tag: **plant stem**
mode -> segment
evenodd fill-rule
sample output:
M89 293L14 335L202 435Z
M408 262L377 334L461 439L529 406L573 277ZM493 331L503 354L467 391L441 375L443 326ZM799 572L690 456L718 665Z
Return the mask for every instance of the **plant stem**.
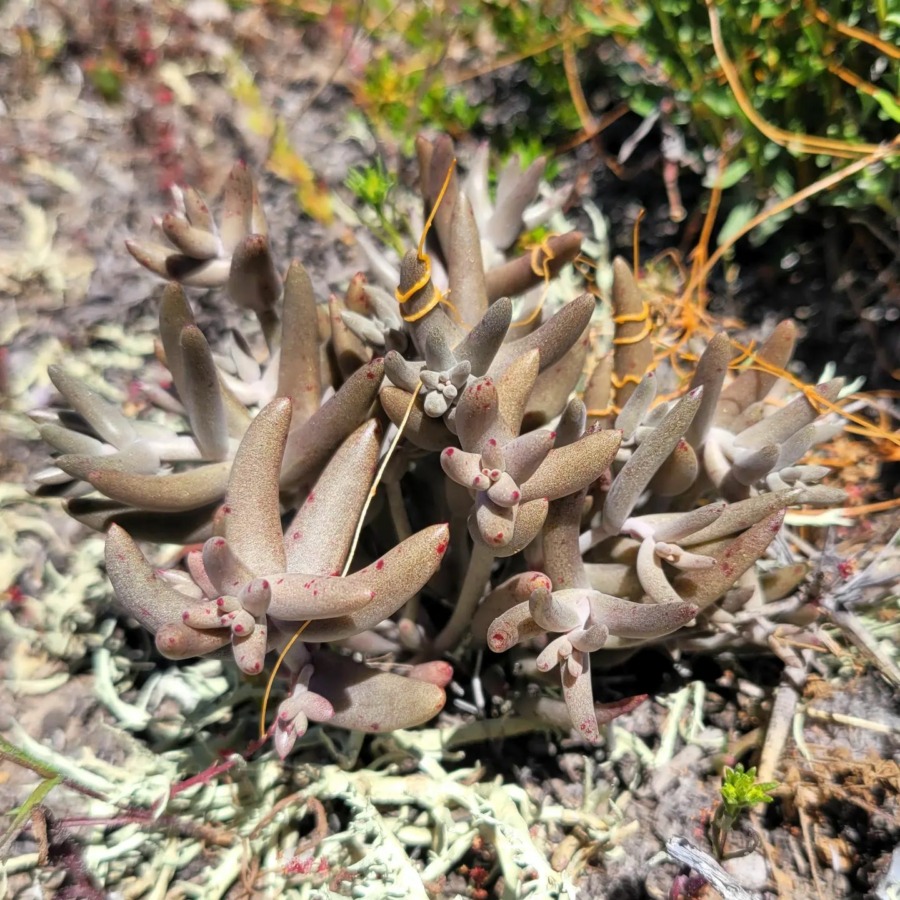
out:
M477 605L484 593L495 557L490 550L477 542L473 547L467 572L454 610L449 621L435 640L433 646L434 651L438 653L446 652L456 646L470 625Z

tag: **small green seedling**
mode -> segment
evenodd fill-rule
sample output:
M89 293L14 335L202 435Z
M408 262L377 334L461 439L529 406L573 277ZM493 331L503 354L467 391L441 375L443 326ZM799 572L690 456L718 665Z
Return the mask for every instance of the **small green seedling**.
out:
M758 783L756 779L756 767L745 771L743 765L739 763L735 768L725 767L721 791L722 801L716 809L711 822L711 840L718 859L728 858L724 850L727 836L743 811L761 803L768 803L774 801L769 792L778 787L778 782ZM729 856L743 855L753 848L747 848Z
M383 230L383 235L400 254L404 250L404 241L393 220L393 213L388 204L389 196L397 181L387 171L380 157L374 164L351 168L345 181L345 186L368 208L374 213Z

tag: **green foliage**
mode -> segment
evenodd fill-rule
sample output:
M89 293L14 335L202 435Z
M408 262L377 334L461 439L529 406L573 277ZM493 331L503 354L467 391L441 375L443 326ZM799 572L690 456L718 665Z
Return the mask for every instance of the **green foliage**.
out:
M357 167L350 170L345 182L346 186L359 200L377 210L382 210L385 206L390 192L396 183L394 179L386 170L382 161L379 157L374 164Z
M92 85L106 101L112 103L117 102L121 99L123 84L123 75L121 67L116 62L99 61L94 64L85 67L85 71Z
M409 70L391 53L383 52L366 66L363 79L357 90L357 98L371 119L399 139L404 150L409 153L412 148L412 137L420 123L454 134L465 133L475 125L480 115L480 107L470 103L462 91L446 85L441 72L423 69Z
M821 4L787 4L749 0L723 0L716 3L725 46L755 111L775 127L799 135L806 134L842 142L875 144L893 139L900 116L897 95L900 84L900 63L867 40L841 32L846 24L891 46L900 38L898 23L875 7L839 0ZM668 97L676 101L671 117L676 125L689 126L705 146L722 149L740 132L740 139L731 153L732 166L726 173L726 186L742 182L744 199L753 194L761 201L798 190L845 164L844 160L823 154L809 156L799 145L782 147L768 139L747 119L724 76L713 47L707 6L690 0L625 0L614 5L621 21L608 15L603 19L585 8L578 9L578 19L598 37L614 36L623 45L627 37L631 63L616 68L621 92L635 113L646 115ZM896 216L897 157L875 173L866 173L825 196L827 203L858 208L873 204Z
M374 163L351 169L345 181L345 185L363 205L374 214L381 228L380 236L393 246L398 253L402 254L404 247L404 240L396 225L397 213L388 202L390 193L396 184L396 178L387 171L381 158L377 158Z
M719 858L725 858L725 843L728 835L743 812L761 803L770 803L774 799L769 793L780 785L776 782L759 783L756 779L756 768L752 767L745 771L743 765L739 763L733 768L725 766L721 791L722 801L716 809L711 824L711 837L714 848ZM737 855L741 855L745 851L740 851Z
M778 782L760 783L756 781L756 768L752 767L745 772L743 765L739 763L735 768L725 767L721 791L725 815L733 819L737 818L743 810L758 804L772 802L773 798L768 793L778 787Z

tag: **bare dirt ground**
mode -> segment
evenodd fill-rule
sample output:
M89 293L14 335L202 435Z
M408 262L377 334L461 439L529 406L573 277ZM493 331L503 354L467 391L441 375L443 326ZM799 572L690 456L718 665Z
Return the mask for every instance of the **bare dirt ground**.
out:
M139 721L128 726L106 690L107 654L127 658L135 669L123 697L133 704L147 676L147 638L116 617L102 570L102 543L67 518L56 500L29 498L23 487L47 459L25 412L46 406L54 397L45 366L61 360L97 372L109 396L132 398L152 347L159 282L123 252L124 239L149 232L151 218L169 208L168 187L188 182L215 198L233 160L241 158L262 171L269 149L240 86L247 70L255 74L260 106L284 118L296 154L310 163L322 188L340 192L348 169L369 157L376 143L353 124L351 95L338 67L362 48L332 47L323 28L295 30L253 6L235 15L217 0L195 0L180 7L122 2L29 3L12 0L0 9L0 307L3 448L0 490L0 649L0 731L20 747L24 734L59 757L100 760L109 769L92 789L100 793L143 753L166 755L179 741L162 726ZM603 747L592 753L567 736L540 734L470 745L448 769L472 767L477 778L520 785L536 809L561 808L572 815L533 824L538 844L561 865L577 854L578 896L614 899L717 896L711 887L674 893L681 867L662 854L666 840L679 836L708 851L706 827L719 793L721 763L754 763L782 674L775 658L668 658L648 650L603 679L612 696L649 692L653 698L614 725ZM833 653L812 653L803 709L779 766L776 801L738 828L735 845L760 843L757 851L728 865L737 879L758 896L805 898L872 897L900 840L897 689L839 629L830 629ZM199 874L220 833L202 835L204 852L165 860L125 857L118 868L100 860L91 795L59 787L2 853L15 863L8 871L10 896L220 896ZM802 303L773 265L751 256L742 277L750 295L770 302L727 311L758 323L780 303L811 317L810 369L828 358L883 385L897 359L898 334L846 305L839 314L829 303L856 296L866 311L874 284L896 292L896 283L845 251L860 266L845 273L842 296L829 276L804 283ZM317 285L340 286L361 266L347 226L322 224L299 212L291 185L267 173L261 181L278 259L302 258ZM651 161L631 185L592 171L589 188L610 215L618 249L630 246L629 211L642 202L661 246L685 239L667 220ZM428 891L432 897L504 897L495 848L480 837ZM196 772L226 746L243 747L253 736L256 700L245 693L234 700L234 713L205 719L207 746L193 752ZM898 520L874 518L837 534L838 557L870 553L889 540ZM9 760L0 767L0 813L22 803L40 778ZM196 296L202 324L214 338L241 319L210 296ZM817 268L834 238L806 233L804 257L790 278ZM111 47L120 65L120 97L106 100L96 86ZM350 896L347 880L332 872L300 896ZM348 820L347 802L325 799L323 828L338 832ZM177 822L153 823L132 815L131 826L160 830L173 848L184 835ZM225 897L259 896L248 868L223 893ZM597 165L586 149L565 163L572 178ZM878 613L886 642L896 641L896 606ZM319 827L310 806L291 823L305 837ZM169 880L161 891L145 873L166 870ZM438 726L464 721L451 704ZM369 743L360 750L360 765L379 755ZM607 841L585 822L606 821ZM297 763L298 770L317 760L310 751ZM484 676L506 677L499 664ZM94 849L83 851L90 830Z

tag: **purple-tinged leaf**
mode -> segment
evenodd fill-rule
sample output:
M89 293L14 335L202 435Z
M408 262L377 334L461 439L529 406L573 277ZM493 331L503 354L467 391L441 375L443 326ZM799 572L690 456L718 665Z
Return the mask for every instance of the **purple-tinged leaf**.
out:
M443 523L424 529L403 541L375 562L343 579L350 587L371 590L375 596L358 612L313 622L304 632L304 640L311 642L336 641L372 628L391 616L411 597L422 589L439 567L449 543L449 527Z
M515 297L543 282L545 269L550 278L555 277L563 267L574 260L580 251L584 236L577 230L560 235L555 235L547 239L546 246L549 251L549 257L542 248L535 252L529 252L493 268L486 273L485 278L489 302L492 302L504 296Z
M368 418L383 378L384 370L383 360L378 358L364 366L343 384L339 390L307 421L292 429L289 433L282 470L281 483L285 489L293 488L313 473L328 460L340 444ZM439 446L447 446L447 441Z
M186 408L194 438L204 458L214 461L224 460L228 453L229 441L225 409L217 370L207 341L196 325L186 324L180 333L180 357L183 368L180 397Z
M286 570L290 572L340 573L349 550L359 517L368 496L378 459L380 428L376 420L369 420L347 438L317 480L314 490L309 493L285 532Z
M310 681L310 690L329 698L335 712L329 723L340 727L371 733L386 732L420 725L432 718L443 708L447 696L442 688L433 683L376 670L328 652L319 652L314 655L314 672Z
M85 385L82 381L70 375L58 365L52 365L47 369L50 379L76 412L83 417L95 432L106 442L116 447L122 447L134 440L135 435L133 425L121 411Z
M286 566L280 515L279 478L282 458L291 420L291 401L287 398L277 398L261 410L248 429L234 458L224 512L224 533L234 554L255 574L283 572Z
M644 441L640 444L615 478L607 494L603 509L602 526L608 534L613 535L618 533L653 476L679 443L702 401L702 388L696 388L680 399Z
M681 597L703 610L717 600L736 583L738 579L758 561L779 532L786 512L782 509L759 521L724 547L710 553L718 562L712 569L681 574L674 582L674 588Z
M621 433L617 431L595 431L587 434L579 440L566 446L552 449L536 472L521 486L523 503L540 496L555 500L585 488L599 478L610 466L620 445Z
M164 216L161 223L161 227L163 232L176 248L186 255L196 259L212 259L219 255L221 247L217 236L211 232L194 227L185 219L170 213Z
M317 331L309 325L315 320L316 302L310 277L299 261L292 260L285 278L284 287L282 332L278 374L278 395L291 398L294 410L293 425L295 429L301 427L319 408L322 392L321 377L319 363L319 347Z
M156 476L98 470L90 473L88 481L100 492L113 500L152 512L182 512L210 504L222 498L226 492L231 463L226 461L204 466L181 473Z
M120 526L112 525L107 536L105 548L105 559L107 571L119 602L129 615L137 619L144 628L155 633L165 624L181 622L182 613L193 601L163 580L146 560L131 537Z
M748 367L729 385L722 390L715 418L715 424L733 430L732 421L752 404L761 401L769 392L778 380L778 375L754 368ZM797 328L791 320L785 320L777 325L770 336L756 352L755 357L775 368L785 369L792 356L797 337Z

